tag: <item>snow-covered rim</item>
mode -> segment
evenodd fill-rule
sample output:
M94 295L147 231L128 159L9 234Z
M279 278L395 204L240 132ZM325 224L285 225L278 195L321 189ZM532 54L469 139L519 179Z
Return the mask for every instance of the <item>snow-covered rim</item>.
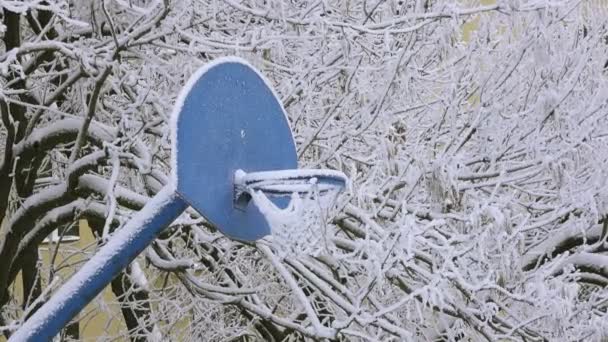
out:
M176 100L171 114L170 123L170 130L171 146L172 150L171 155L171 174L170 181L176 189L178 181L177 170L177 159L178 149L177 145L178 127L178 122L184 102L195 84L207 71L221 64L228 63L238 63L249 67L260 77L275 97L284 115L288 127L291 131L289 120L286 112L278 95L265 76L260 73L256 68L247 61L239 57L231 56L218 58L204 65L197 70L188 80L180 92ZM291 135L294 146L296 146L294 137Z
M266 194L273 195L286 195L296 193L308 193L312 190L322 193L332 190L340 191L346 186L347 178L345 174L339 171L322 169L297 169L270 171L266 171L247 173L240 169L235 172L234 179L235 191L237 196L245 192L260 191Z

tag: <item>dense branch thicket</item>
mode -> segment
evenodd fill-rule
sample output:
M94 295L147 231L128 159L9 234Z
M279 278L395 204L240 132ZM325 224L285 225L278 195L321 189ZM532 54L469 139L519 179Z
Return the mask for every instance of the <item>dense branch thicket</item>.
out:
M134 340L333 340L337 341L398 340L605 340L608 336L608 182L608 38L605 3L598 1L503 1L491 2L435 0L305 1L253 0L199 1L108 0L102 1L3 1L0 106L0 219L3 223L0 244L0 327L7 336L53 292L42 290L55 270L41 264L38 246L55 229L62 231L85 218L101 243L168 181L170 148L168 116L180 87L199 66L221 56L234 55L247 59L267 76L283 101L297 142L301 166L330 168L344 171L352 181L351 190L338 201L339 213L330 220L324 243L309 255L280 258L269 244L247 245L225 239L193 211L185 214L112 283L126 329L120 333ZM19 298L12 289L21 271L25 296ZM93 253L95 246L74 254Z

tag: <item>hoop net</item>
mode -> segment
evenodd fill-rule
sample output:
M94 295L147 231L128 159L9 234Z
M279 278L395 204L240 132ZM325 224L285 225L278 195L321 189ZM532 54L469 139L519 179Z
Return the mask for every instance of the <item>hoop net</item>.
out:
M298 170L301 177L289 177L283 174L278 177L271 177L267 179L251 181L251 186L247 186L247 191L260 211L265 217L271 229L272 234L269 239L279 257L303 255L315 255L328 248L327 240L330 234L327 225L327 221L334 213L336 199L346 183L346 177L340 172L317 170ZM284 208L280 208L268 197L286 196L290 196L289 204ZM320 177L315 177L316 171Z

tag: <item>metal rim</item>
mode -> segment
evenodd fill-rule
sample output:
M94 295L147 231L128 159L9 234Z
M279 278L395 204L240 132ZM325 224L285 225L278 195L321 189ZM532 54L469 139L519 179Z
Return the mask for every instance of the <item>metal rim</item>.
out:
M340 171L321 169L292 169L290 170L266 171L247 173L242 170L235 171L235 193L239 193L255 191L262 191L264 194L272 196L286 196L294 193L301 194L305 194L310 192L312 188L322 194L333 189L339 191L345 187L347 182L347 177Z

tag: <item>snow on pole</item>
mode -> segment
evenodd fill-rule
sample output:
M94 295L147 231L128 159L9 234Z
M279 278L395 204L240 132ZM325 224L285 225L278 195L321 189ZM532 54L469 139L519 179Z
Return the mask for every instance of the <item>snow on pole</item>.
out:
M156 237L161 231L175 220L189 206L176 194L173 186L166 186L148 202L141 211L137 212L127 224L112 235L107 243L78 271L33 315L10 337L9 342L34 341L46 341L50 340L97 295L110 283L117 274L135 259Z

